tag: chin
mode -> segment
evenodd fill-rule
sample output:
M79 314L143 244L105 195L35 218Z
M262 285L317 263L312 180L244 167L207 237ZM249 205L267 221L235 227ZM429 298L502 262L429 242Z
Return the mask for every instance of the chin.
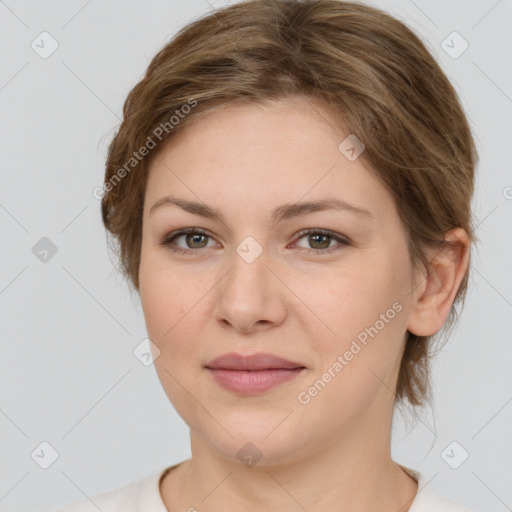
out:
M215 430L218 436L213 437L211 426L206 427L206 431L202 433L208 444L229 460L240 462L248 467L253 465L264 466L274 466L287 464L293 462L301 452L305 452L308 446L311 447L311 434L305 431L301 434L290 424L285 428L286 419L280 426L279 423L283 417L270 428L262 424L260 415L259 419L260 425L256 422L256 418L249 423L246 418L245 422L235 423L222 423L231 435L231 437L221 428Z

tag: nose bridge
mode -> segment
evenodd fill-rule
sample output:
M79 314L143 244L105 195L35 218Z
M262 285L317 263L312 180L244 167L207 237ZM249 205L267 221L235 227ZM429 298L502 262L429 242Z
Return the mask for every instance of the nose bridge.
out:
M259 259L260 259L264 252L263 246L252 236L248 235L239 243L235 250L240 259L248 265L251 265Z
M226 321L241 330L248 331L257 323L263 321L274 323L280 323L280 316L286 308L279 306L279 288L278 281L272 282L275 277L267 266L272 266L269 256L270 251L263 248L252 236L247 236L235 248L229 259L230 270L223 280L219 290L216 311L217 320Z
M231 260L232 270L228 279L233 284L242 286L256 287L253 291L266 292L268 285L266 276L269 272L267 267L269 250L264 250L263 246L252 236L247 236L236 246Z

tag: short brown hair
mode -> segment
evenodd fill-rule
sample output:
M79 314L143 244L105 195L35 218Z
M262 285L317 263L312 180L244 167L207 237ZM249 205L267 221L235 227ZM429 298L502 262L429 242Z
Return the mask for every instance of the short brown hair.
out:
M130 92L123 106L123 120L109 147L101 208L104 225L114 239L122 271L132 288L138 292L144 194L151 161L166 141L182 128L218 107L241 102L263 103L294 95L321 100L346 129L364 142L365 150L361 156L390 193L407 232L410 257L415 267L421 263L430 271L429 262L423 250L428 244L445 243L444 234L458 226L466 230L472 243L475 239L470 205L474 186L474 172L478 157L469 125L455 90L424 44L405 24L379 9L358 3L335 0L252 0L238 3L216 11L187 25L154 56L143 78ZM429 370L433 337L416 336L409 331L398 376L395 405L407 399L412 406L422 406L431 401ZM464 301L469 269L459 288L444 328L452 327L457 316L455 305ZM144 158L133 158L139 148Z

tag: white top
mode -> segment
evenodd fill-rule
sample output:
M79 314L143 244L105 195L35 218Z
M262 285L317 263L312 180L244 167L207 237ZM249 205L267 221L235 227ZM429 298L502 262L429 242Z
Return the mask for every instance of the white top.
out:
M105 512L168 512L163 502L159 489L159 483L162 476L169 470L177 466L175 465L153 473L145 479L136 481L118 489L100 494L90 499L85 499L57 510L54 512L98 512L98 510ZM410 507L409 512L472 512L468 509L460 506L454 502L439 496L427 482L426 477L417 471L399 465L418 482L418 491Z

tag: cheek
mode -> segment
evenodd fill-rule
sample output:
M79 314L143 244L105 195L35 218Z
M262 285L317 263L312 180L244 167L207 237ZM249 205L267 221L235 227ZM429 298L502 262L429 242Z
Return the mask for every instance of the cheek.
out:
M201 324L193 320L201 313L200 303L194 306L204 293L192 276L183 276L183 273L166 264L158 254L143 251L141 255L141 263L139 277L140 295L148 336L158 349L159 353L154 362L159 379L166 394L178 413L187 421L192 410L189 394L184 390L189 388L188 383L196 378L194 371L201 371L197 365L199 334L196 326Z
M320 346L327 350L331 347L341 349L353 339L376 323L379 331L390 331L390 324L397 324L396 319L400 316L398 310L402 310L404 299L402 275L389 265L381 262L380 266L368 271L369 266L363 264L359 267L346 268L329 272L329 276L318 276L313 280L308 279L303 285L294 289L307 305L315 318L308 314L306 318L312 318L308 322L313 330L313 323L317 325L315 339L320 342ZM322 325L321 332L318 328L319 321Z
M159 348L163 355L180 340L185 337L178 335L188 324L182 320L187 316L187 304L193 299L188 297L194 286L186 286L178 271L173 270L171 266L165 264L160 256L153 251L142 249L139 277L140 298L149 337Z
M164 251L149 249L142 251L139 278L141 302L148 336L161 352L156 362L157 369L160 364L177 376L188 371L196 371L192 367L198 367L198 358L201 354L200 347L208 333L204 333L204 328L209 324L208 319L211 314L211 296L207 292L214 287L216 280L210 275L199 275L179 265L171 264Z
M318 321L314 321L316 332L311 323L309 335L315 349L320 355L321 363L310 382L323 396L317 403L330 401L356 410L371 402L380 388L385 385L393 389L394 370L399 360L404 340L406 309L405 299L407 286L406 276L400 262L391 259L380 259L379 265L364 265L337 273L337 278L327 281L307 296L307 303L329 329L322 327L319 336Z

